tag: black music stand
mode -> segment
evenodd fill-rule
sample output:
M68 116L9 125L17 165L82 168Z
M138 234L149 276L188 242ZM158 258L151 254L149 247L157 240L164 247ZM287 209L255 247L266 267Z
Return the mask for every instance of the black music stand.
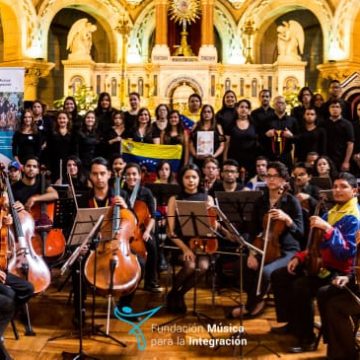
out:
M196 238L201 237L205 242L207 238L212 238L217 235L216 229L212 229L207 209L207 201L183 201L177 200L176 202L177 216L179 220L181 230L181 234L183 237ZM199 270L198 257L201 253L199 253L195 250L196 259L195 262L194 283L193 300L193 310L189 313L184 314L166 322L158 326L162 327L174 322L181 320L189 316L195 317L200 324L206 329L211 338L215 339L213 335L209 330L205 321L206 320L212 323L216 321L207 315L196 310L197 302L197 274Z
M177 184L173 184L151 183L146 183L144 186L151 190L152 193L156 199L158 205L167 204L170 197L179 194L181 190L180 186Z
M328 190L332 188L332 181L330 177L324 177L326 178L318 177L312 177L310 181L311 184L317 186L319 189L324 190Z
M85 354L83 350L83 316L84 310L82 307L82 270L81 272L82 266L83 256L81 252L81 249L94 238L96 237L105 215L99 211L97 213L101 213L97 219L95 225L93 220L89 221L83 221L75 222L73 228L69 242L70 243L77 246L77 248L68 260L64 265L61 270L62 275L68 270L73 263L77 260L79 265L79 269L78 271L80 288L79 286L79 329L76 335L71 332L70 334L64 334L50 338L49 341L55 340L60 338L73 337L79 337L79 351L76 353L63 352L62 355L63 359L82 360L90 359L91 360L99 360L96 358ZM86 231L87 227L90 227L91 231ZM81 218L80 214L79 218Z

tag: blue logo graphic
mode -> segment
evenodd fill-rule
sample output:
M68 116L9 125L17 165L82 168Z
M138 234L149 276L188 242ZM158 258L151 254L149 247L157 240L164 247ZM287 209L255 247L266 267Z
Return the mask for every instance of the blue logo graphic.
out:
M141 329L140 326L146 322L149 319L156 313L160 310L161 306L142 312L137 313L133 313L133 308L125 306L121 310L116 306L114 310L114 314L116 318L132 326L128 334L135 335L137 342L139 350L143 351L146 347L146 340L144 334ZM132 318L144 317L140 322L135 322L131 321Z

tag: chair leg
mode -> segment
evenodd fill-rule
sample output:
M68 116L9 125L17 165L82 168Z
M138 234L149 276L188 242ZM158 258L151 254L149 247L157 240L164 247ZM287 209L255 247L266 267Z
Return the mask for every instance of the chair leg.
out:
M14 319L15 318L11 319L11 324L15 339L18 340L19 340L19 336L17 328L15 323Z

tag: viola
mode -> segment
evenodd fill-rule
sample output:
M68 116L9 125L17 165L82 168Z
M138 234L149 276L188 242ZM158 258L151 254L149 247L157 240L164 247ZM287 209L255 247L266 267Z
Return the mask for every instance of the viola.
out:
M199 251L203 252L207 254L211 254L215 253L218 249L218 241L216 237L212 238L191 238L189 242L189 246L194 252ZM210 223L211 227L215 228L216 226L217 214L214 208L209 208L208 210L208 214L210 221Z
M108 294L114 292L122 296L131 293L136 289L141 278L141 268L136 255L130 250L130 241L136 228L136 219L133 213L127 209L120 209L119 205L115 205L110 208L100 229L101 241L96 250L96 255L93 249L86 261L84 270L85 276L88 282L95 286L100 294ZM120 178L118 176L115 182L115 194L120 194ZM96 273L96 284L94 284L94 270ZM95 255L96 257L96 269L95 266Z
M132 240L130 245L133 252L134 252L145 260L146 260L147 256L147 252L144 240L143 239L143 235L148 225L151 218L151 215L147 206L145 202L140 200L136 200L137 194L139 190L140 186L140 182L137 182L134 188L130 197L130 203L138 220L137 225L135 229L134 236Z
M309 232L306 249L307 251L307 255L305 259L305 266L306 270L309 275L317 275L320 271L323 266L323 262L322 257L320 251L320 244L322 243L324 234L324 230L317 228L311 228ZM318 202L314 212L314 216L319 216L321 208L325 206L326 197L322 196Z
M35 221L35 227L36 233L32 239L33 247L36 253L45 257L48 261L52 261L49 259L55 259L63 255L66 247L66 240L61 229L53 228L53 224L55 208L54 202L50 203L41 202L41 204L37 204L31 209L31 213ZM46 185L46 181L45 179L46 173L43 169L41 173L41 194L45 194Z
M13 206L15 202L8 177L5 177L5 181L9 199L9 205L13 218L13 224L17 240L16 249L16 261L11 264L9 262L8 271L29 281L34 286L34 293L44 292L50 284L51 280L51 275L49 269L41 256L37 255L33 249L31 240L34 235L35 229L35 224L31 214L24 210L17 212Z

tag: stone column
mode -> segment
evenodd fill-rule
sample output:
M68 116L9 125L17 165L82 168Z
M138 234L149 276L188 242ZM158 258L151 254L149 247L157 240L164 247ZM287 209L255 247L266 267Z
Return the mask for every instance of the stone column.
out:
M199 52L199 56L201 61L212 62L217 62L217 53L216 49L214 45L214 29L213 31L214 25L214 0L201 0L201 46Z
M168 5L168 0L155 0L155 14L156 20L155 41L155 45L152 51L152 61L154 62L169 61L170 53L167 42L168 41L167 36L168 31L167 27Z

